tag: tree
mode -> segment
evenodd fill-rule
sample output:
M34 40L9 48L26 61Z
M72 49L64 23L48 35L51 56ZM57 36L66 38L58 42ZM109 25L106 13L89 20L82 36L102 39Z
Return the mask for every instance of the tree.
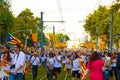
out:
M100 28L99 29L99 33L98 31L99 35L106 34L110 33L109 32L108 26L109 27L108 25L110 24L108 24L110 20L109 17L110 16L109 11L105 6L102 7L101 5L96 12L95 10L94 13L89 15L88 16L86 20L86 24L84 25L85 31L89 33L91 35L92 39L95 39L96 34L95 36L96 32L96 27Z
M65 34L59 33L55 35L55 44L59 45L58 46L58 47L63 48L65 47L61 45L63 44L64 45L65 45L66 48L67 46L66 45L68 40L70 40L70 38Z
M5 43L6 39L6 35L7 35L9 31L12 27L14 23L14 17L12 13L9 9L5 9L7 8L1 3L0 4L0 29L1 33L0 33L2 38L1 41Z
M110 7L112 8L110 8L113 13L113 33L114 45L115 43L118 48L119 45L118 40L119 42L119 37L116 35L120 33L120 22L119 24L120 20L120 4L119 3L115 3L115 4Z
M86 22L84 26L85 30L85 31L89 33L93 40L95 40L96 34L96 28L97 26L99 30L98 33L100 38L102 35L107 35L108 41L109 43L109 38L110 34L109 36L110 32L110 13L112 10L113 14L113 31L114 43L118 42L117 38L119 37L116 37L120 30L120 25L119 20L120 22L119 16L120 18L120 14L119 7L120 9L120 4L112 4L110 8L103 6L99 6L98 10L95 11L87 16Z
M38 39L37 37L39 43L40 39L40 27L39 29L40 23L40 18L38 17L34 17L33 13L29 10L31 9L26 8L24 11L20 12L20 13L15 19L15 23L10 32L11 33L12 33L19 30L27 30L25 31L21 31L14 34L14 36L17 36L24 44L25 42L26 36L28 36L27 42L28 40L28 46L33 46L32 36L30 35L33 33L37 33L37 35ZM48 39L44 36L46 35L43 35L44 39L44 41L43 39L44 43L45 45ZM31 32L32 30L32 33Z

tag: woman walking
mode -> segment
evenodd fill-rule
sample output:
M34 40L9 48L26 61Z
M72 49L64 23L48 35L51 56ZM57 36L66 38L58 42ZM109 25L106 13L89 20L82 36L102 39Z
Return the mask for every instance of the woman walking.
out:
M104 62L99 56L97 52L93 52L90 57L90 60L88 62L87 68L81 80L83 80L88 72L90 71L90 80L103 80L103 74L104 66Z

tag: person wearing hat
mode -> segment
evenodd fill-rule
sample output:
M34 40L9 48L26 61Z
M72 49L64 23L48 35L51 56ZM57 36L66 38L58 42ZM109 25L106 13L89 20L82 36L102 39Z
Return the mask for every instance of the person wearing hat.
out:
M38 68L38 64L40 63L39 58L36 52L34 52L32 58L31 57L32 70L33 80L36 80L37 76Z

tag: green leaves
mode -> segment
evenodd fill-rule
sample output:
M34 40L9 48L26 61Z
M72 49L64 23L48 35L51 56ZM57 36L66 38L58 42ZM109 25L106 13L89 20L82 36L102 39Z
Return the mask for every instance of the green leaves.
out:
M108 40L109 39L110 29L110 11L114 12L113 13L113 29L114 43L116 42L117 43L118 42L117 37L116 33L117 34L120 33L120 4L114 4L113 6L112 4L110 8L103 6L99 6L98 10L94 11L94 13L88 15L88 16L86 20L86 24L84 25L85 31L89 33L93 40L95 39L96 29L97 26L99 30L98 31L99 38L101 35L105 35L104 34L108 36Z

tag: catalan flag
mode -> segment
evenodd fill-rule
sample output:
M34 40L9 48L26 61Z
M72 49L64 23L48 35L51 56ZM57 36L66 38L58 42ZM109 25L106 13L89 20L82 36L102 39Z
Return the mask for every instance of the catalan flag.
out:
M86 66L85 66L84 62L81 62L81 66L80 67L82 71L82 73L80 75L81 79L84 74L86 70ZM84 77L87 78L87 75Z
M7 43L14 44L21 44L21 41L17 38L13 36L13 35L9 33L7 36Z
M84 63L82 58L77 58L78 61L79 59L81 64L80 68L82 71L80 75L81 79L84 74L86 70L86 67ZM87 78L87 75L84 77Z

